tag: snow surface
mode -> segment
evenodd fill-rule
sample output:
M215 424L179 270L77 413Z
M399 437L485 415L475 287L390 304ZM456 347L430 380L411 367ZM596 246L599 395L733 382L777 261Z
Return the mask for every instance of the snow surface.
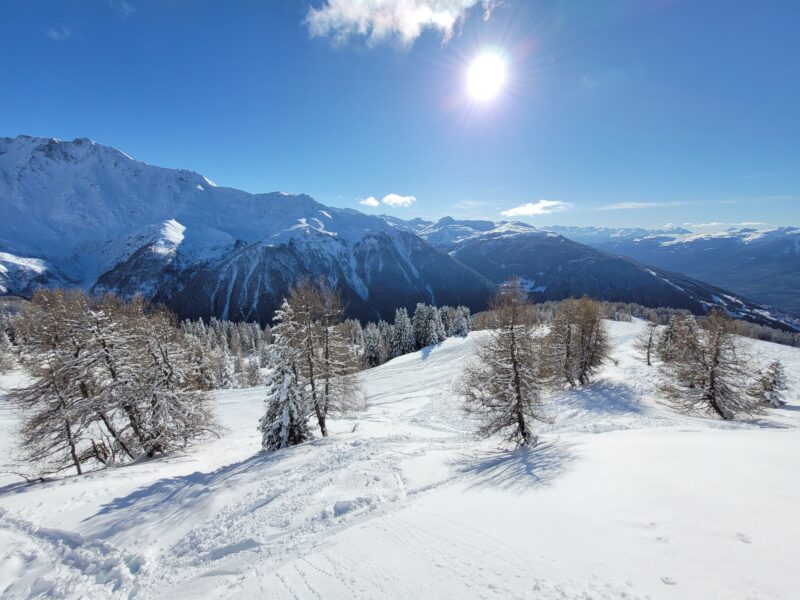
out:
M540 446L528 451L499 451L496 440L476 441L472 424L462 416L451 386L484 333L475 333L397 359L364 373L367 412L331 423L332 436L269 455L258 452L257 420L263 411L261 388L220 392L215 396L226 431L221 438L184 455L29 486L10 475L0 477L0 594L5 598L51 597L124 598L642 598L795 598L800 581L800 480L796 464L800 453L800 350L747 340L761 364L780 356L790 380L789 405L754 423L730 423L678 415L659 402L654 367L648 368L632 345L643 324L609 322L614 356L591 387L554 395L547 404L552 423L541 427ZM9 407L0 399L0 451L7 455L15 420ZM0 376L0 386L15 386L19 374Z

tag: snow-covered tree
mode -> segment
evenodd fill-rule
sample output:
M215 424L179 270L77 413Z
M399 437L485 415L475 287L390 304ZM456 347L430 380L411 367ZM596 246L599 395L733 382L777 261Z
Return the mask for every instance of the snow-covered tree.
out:
M779 360L773 360L759 375L751 391L751 395L758 400L761 404L772 407L780 407L786 404L783 393L788 389L787 380L784 368L782 364Z
M518 281L513 281L501 287L491 305L493 320L496 327L478 347L475 359L466 365L464 374L456 384L456 391L464 400L464 412L477 420L479 425L479 434L486 437L502 433L508 442L523 446L537 443L531 427L533 421L545 421L540 394L542 382L539 378L532 312Z
M166 452L212 432L217 427L205 391L208 387L208 365L190 342L189 334L180 329L171 314L148 307L139 297L129 304L114 296L90 298L78 290L38 291L16 319L24 366L37 378L34 383L14 393L22 410L21 453L40 468L49 461L36 450L36 441L24 433L45 430L62 436L61 442L76 449L79 464L94 461L104 464L114 464L146 454ZM68 429L61 415L50 408L56 399L66 415L78 415ZM52 422L43 422L48 415Z
M400 308L395 311L395 316L391 342L391 353L392 357L396 357L415 351L415 341L414 332L411 321L405 308Z
M20 411L23 417L20 429L19 458L33 467L37 476L53 473L72 467L76 469L77 474L83 474L82 464L92 457L85 454L92 449L84 434L91 424L87 416L91 412L75 382L70 364L55 352L49 351L37 355L36 360L28 363L28 370L37 378L32 385L11 391L8 398Z
M689 350L677 353L674 358L663 364L662 368L666 381L661 388L678 409L688 413L697 412L712 414L727 420L736 418L741 415L751 415L759 412L760 402L751 395L748 385L753 369L751 361L745 354L734 334L732 319L720 311L713 310L703 321L701 329Z
M236 376L235 364L234 359L226 345L223 345L218 352L219 370L219 387L222 389L234 389L238 387L238 382Z
M260 419L258 427L262 434L262 445L265 450L272 451L302 443L312 438L308 425L309 400L306 391L306 386L300 375L298 364L301 359L299 352L290 341L295 338L298 326L291 305L285 299L281 307L275 314L273 331L274 341L271 346L270 369L266 378L266 414Z
M185 447L194 440L217 431L218 427L212 410L210 397L203 387L205 379L201 364L191 361L188 344L174 321L174 315L164 310L154 310L139 320L136 333L139 351L136 380L132 388L138 401L137 411L141 418L139 440L141 450L149 456L161 454Z
M6 334L2 320L0 319L0 374L8 371L12 368L14 363L11 344Z
M459 306L452 310L450 322L450 329L448 333L449 336L466 336L470 331L470 309L464 306Z
M367 367L374 367L381 364L382 345L381 334L378 327L375 323L371 322L363 329L363 337L364 341L363 348L363 361Z
M412 318L412 325L414 332L417 348L418 349L428 346L437 344L444 340L446 336L443 324L438 310L433 306L422 303L418 303Z

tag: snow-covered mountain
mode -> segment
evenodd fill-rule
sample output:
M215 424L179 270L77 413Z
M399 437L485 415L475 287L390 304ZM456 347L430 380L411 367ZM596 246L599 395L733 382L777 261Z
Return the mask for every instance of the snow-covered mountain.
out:
M681 274L654 267L573 241L554 231L541 230L525 223L460 220L447 217L435 222L417 220L397 223L398 219L386 220L413 232L495 283L501 282L511 276L519 276L532 298L538 301L562 299L571 296L579 297L585 295L611 301L632 302L654 307L667 306L686 309L701 314L716 306L724 309L734 316L767 325L800 329L800 321L779 311L766 308L728 291Z
M254 194L218 186L195 172L154 167L114 149L82 138L70 142L24 136L0 139L0 293L26 295L39 285L69 284L99 291L114 291L129 295L140 292L175 309L181 316L268 320L287 288L302 275L322 276L341 287L353 315L369 318L392 316L395 307L422 301L481 307L492 290L488 281L414 235L358 211L327 207L304 195Z
M563 228L559 231L570 239L665 269L681 272L702 280L734 291L758 302L769 304L800 316L800 229L794 226L768 229L739 228L711 233L695 233L684 230L654 230L630 231L618 230L612 235L600 236L594 228Z

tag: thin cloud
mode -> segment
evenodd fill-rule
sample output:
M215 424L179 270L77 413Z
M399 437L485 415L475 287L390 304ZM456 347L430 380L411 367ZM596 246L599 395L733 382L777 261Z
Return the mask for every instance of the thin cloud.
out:
M325 0L319 8L310 8L306 16L305 22L312 37L331 37L341 43L354 36L366 38L370 44L394 38L407 45L412 44L427 28L441 33L444 43L450 40L457 25L464 20L471 9L479 4L483 7L484 19L488 19L493 8L498 4L498 0Z
M637 210L655 208L671 207L676 206L681 206L685 204L684 202L619 202L600 207L598 210Z
M136 8L126 0L109 0L109 5L120 13L124 18L136 12Z
M374 197L371 196L369 197L359 201L359 204L370 207L375 207L379 206L380 202Z
M64 41L70 38L72 34L71 29L65 25L61 25L61 26L53 28L49 28L46 33L47 37L55 41L59 42Z
M535 203L528 203L500 212L503 217L533 216L542 215L568 211L572 208L571 204L566 202L542 199Z

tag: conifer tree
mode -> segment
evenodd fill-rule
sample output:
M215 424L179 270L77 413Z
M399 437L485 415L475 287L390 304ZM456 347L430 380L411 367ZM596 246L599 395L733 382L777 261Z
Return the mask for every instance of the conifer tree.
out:
M692 344L687 350L675 353L673 358L662 365L666 380L662 387L663 391L678 409L688 413L697 412L715 415L726 420L734 419L742 415L751 415L759 412L759 401L753 397L748 388L752 365L733 333L734 327L732 319L720 311L715 310L703 319L702 326Z
M768 406L777 408L786 405L783 394L788 388L784 367L779 360L774 360L759 375L751 391L751 395L762 404Z
M405 308L400 308L396 310L391 342L391 353L392 357L397 357L414 351L415 347L415 343L414 332L411 321Z
M0 374L10 371L14 363L11 344L5 332L2 320L0 320Z
M456 391L464 400L464 412L477 420L479 425L479 434L486 437L502 433L508 442L521 446L536 444L536 438L532 429L532 421L545 421L540 394L542 383L538 375L536 345L534 335L535 324L530 305L527 301L518 280L513 280L500 288L490 307L495 327L478 347L475 360L466 365L464 375L456 384Z
M298 364L301 359L298 351L290 341L296 336L298 326L292 308L285 299L281 307L275 314L273 331L274 341L271 346L270 369L266 379L266 414L260 419L258 427L262 434L262 445L265 450L272 451L302 443L312 438L307 422L309 410L305 384L300 375Z

